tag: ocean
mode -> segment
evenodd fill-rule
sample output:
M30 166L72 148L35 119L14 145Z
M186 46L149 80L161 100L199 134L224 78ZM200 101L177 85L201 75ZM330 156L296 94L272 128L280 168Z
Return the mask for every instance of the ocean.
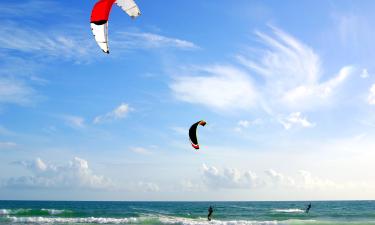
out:
M320 225L340 224L347 225L364 225L371 224L375 225L375 201L313 201L311 210L308 214L303 211L309 202L193 202L96 202L92 201L88 202L82 201L0 201L0 225L7 224L101 224L155 224L198 225L198 224L227 225L303 225L301 224ZM211 204L214 208L213 216L211 222L207 221L207 209Z

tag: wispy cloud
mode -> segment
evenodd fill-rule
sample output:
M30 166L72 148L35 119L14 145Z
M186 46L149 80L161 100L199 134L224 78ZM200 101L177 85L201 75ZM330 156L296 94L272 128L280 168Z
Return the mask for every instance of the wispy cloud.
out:
M17 144L13 142L0 142L0 149L6 149L13 148L17 146Z
M12 131L5 127L1 125L0 126L0 135L7 136L14 136L15 134L16 133Z
M373 105L375 105L375 84L373 84L370 89L369 94L367 100L368 100L368 104Z
M241 132L243 130L250 127L250 126L255 125L259 125L263 123L263 120L258 118L259 119L251 120L253 121L247 120L241 120L237 122L237 126L235 127L235 131Z
M66 188L78 188L101 189L107 189L112 187L112 183L111 180L99 175L95 175L89 168L88 162L80 158L76 157L71 161L62 165L48 163L39 158L32 161L24 161L13 163L22 166L31 172L32 176L13 177L5 181L4 187L9 188L53 188L57 189Z
M197 45L189 41L176 38L172 37L169 37L153 33L143 32L119 32L117 36L114 38L114 42L122 42L124 47L130 49L137 49L141 48L145 49L162 48L172 48L186 50L191 50L198 49Z
M152 151L146 148L142 147L130 147L129 150L137 154L144 155L148 155L152 154Z
M12 103L22 105L33 103L35 99L36 101L36 94L33 88L20 79L2 77L1 79L0 77L0 104L3 103Z
M84 128L85 126L85 119L82 117L69 115L65 115L61 117L66 121L64 122L68 123L66 124L74 128Z
M59 7L56 3L56 2L45 0L29 0L27 1L17 1L10 3L8 3L4 2L0 3L0 18L3 17L8 19L10 17L26 17L27 15L28 19L31 16L35 17L39 17L42 15L55 13L55 9Z
M271 26L272 33L254 32L266 49L258 48L250 54L238 54L236 58L239 63L247 69L234 65L220 66L214 65L201 68L197 71L191 70L189 75L181 76L181 70L178 76L174 76L170 85L173 94L177 99L194 104L204 105L215 111L222 111L250 109L256 107L261 108L269 114L273 115L287 111L304 111L309 110L332 103L340 88L347 80L353 71L353 66L343 66L335 76L323 76L322 61L313 49L289 34L275 27Z
M309 120L300 113L302 112L296 112L292 113L288 116L284 118L280 118L279 121L284 127L287 130L291 129L294 126L299 126L305 128L314 127L315 125L315 124L309 121L307 121Z
M365 68L363 69L362 70L362 71L360 75L361 78L365 79L369 78L369 74L367 69Z
M266 103L272 107L284 105L291 109L303 110L313 108L329 102L339 86L346 81L348 77L353 71L352 66L345 66L340 69L339 73L323 82L321 81L322 75L321 61L319 57L312 48L304 44L292 36L281 30L272 26L273 36L260 32L256 32L257 36L266 47L265 51L258 50L262 53L255 57L260 58L255 60L239 55L238 59L241 63L252 71L262 76L265 82L263 97L270 100Z
M36 56L51 57L66 59L70 59L74 61L81 61L83 57L88 58L92 52L92 47L96 44L84 38L87 37L81 33L78 29L71 29L70 36L65 32L61 30L52 30L49 28L41 30L37 28L33 28L25 27L15 22L6 22L0 27L0 32L3 34L0 38L0 49L5 50L10 50L19 52L32 54ZM62 29L67 30L68 28Z
M237 68L230 66L220 66L201 67L196 70L187 71L192 75L179 76L175 76L170 86L174 96L178 99L189 103L202 105L214 110L221 111L244 110L248 110L256 105L256 93L254 85L253 87L253 82L244 72ZM198 75L194 75L194 73L198 73Z
M107 113L108 114L98 116L93 120L94 124L97 124L110 121L117 120L125 118L128 114L128 113L134 109L129 106L129 105L125 103L122 103L112 111Z

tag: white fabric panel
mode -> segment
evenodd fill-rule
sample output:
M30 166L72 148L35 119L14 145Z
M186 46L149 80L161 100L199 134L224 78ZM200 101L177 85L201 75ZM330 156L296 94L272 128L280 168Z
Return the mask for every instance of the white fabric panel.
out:
M108 22L106 23L101 25L97 25L93 23L91 23L91 28L96 41L101 49L106 53L109 53L108 38Z
M134 1L135 0L117 0L115 3L125 11L129 16L133 18L138 17L141 13L138 7Z

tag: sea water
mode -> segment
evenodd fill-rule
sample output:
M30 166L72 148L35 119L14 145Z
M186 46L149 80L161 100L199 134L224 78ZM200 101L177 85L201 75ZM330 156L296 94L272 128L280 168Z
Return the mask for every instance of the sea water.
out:
M157 224L170 224L193 225L203 224L234 225L289 225L308 224L313 225L317 224L322 225L338 224L358 225L375 224L375 201L318 201L312 202L312 207L308 215L304 210L309 202L100 202L68 201L0 201L0 224ZM207 221L207 209L211 204L214 208L212 221Z

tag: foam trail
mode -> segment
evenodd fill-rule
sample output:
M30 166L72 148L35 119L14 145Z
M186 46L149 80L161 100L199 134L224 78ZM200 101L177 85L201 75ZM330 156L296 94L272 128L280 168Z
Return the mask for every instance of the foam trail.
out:
M176 217L162 217L158 219L160 220L159 221L164 224L181 225L232 225L280 225L282 224L276 221L251 221L241 220L223 221L215 220L209 221L208 222L206 218L198 219L178 218Z
M293 208L291 209L278 209L272 210L276 212L291 213L302 213L306 211L299 209Z

